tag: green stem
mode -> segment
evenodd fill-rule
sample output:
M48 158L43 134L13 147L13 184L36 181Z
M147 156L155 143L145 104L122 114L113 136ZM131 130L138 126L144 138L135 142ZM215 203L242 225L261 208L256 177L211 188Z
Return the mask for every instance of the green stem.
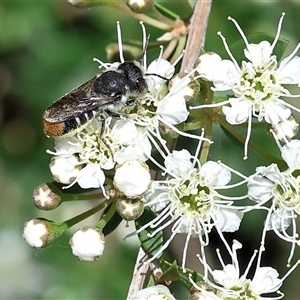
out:
M99 200L105 197L104 196L102 193L88 193L90 192L76 194L70 193L66 193L62 192L62 190L56 186L56 184L52 182L53 183L46 183L51 190L56 194L60 196L63 202L70 201L92 200Z
M205 141L202 148L199 159L201 165L205 163L207 160L211 143ZM213 124L211 121L210 123L208 123L205 129L205 137L211 140L212 136L212 132Z
M132 11L130 9L126 4L126 3L119 1L112 1L114 2L110 2L109 6L113 7L137 19L153 26L160 29L168 31L172 29L172 26L156 20L150 17L143 14L139 14L135 13Z
M114 199L111 204L107 213L104 215L102 217L98 224L95 226L99 229L102 230L113 216L116 210L116 205L115 205L117 200L115 199Z
M180 18L179 16L168 9L160 4L161 3L155 2L154 6L157 8L158 8L159 11L163 11L166 15L168 15L173 18L175 19L179 19Z
M64 222L67 226L69 228L82 221L94 214L102 209L107 206L107 202L110 200L105 200L105 201L82 213Z

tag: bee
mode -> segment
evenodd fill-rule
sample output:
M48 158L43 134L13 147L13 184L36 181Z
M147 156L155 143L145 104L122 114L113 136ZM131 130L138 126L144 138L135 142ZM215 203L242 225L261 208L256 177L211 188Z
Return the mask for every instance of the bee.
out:
M95 76L80 86L75 88L68 93L61 97L51 105L43 114L43 122L44 132L47 137L57 138L58 137L65 137L74 134L95 117L99 119L103 126L105 119L102 114L106 113L113 117L120 117L119 111L124 107L133 102L135 98L147 92L148 88L147 84L144 78L144 73L139 63L135 61L123 61L117 68L105 71ZM102 125L101 131L105 130Z

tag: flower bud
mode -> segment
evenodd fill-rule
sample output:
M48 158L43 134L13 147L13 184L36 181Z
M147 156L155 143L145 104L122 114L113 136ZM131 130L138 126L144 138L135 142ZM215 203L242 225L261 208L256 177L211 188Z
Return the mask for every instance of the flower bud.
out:
M53 240L62 234L66 228L63 223L56 223L52 221L49 221L43 218L39 218L37 219L33 219L25 223L24 226L23 237L30 246L34 248L43 248L50 244Z
M216 67L218 63L222 60L220 56L217 54L213 52L207 52L201 55L200 55L195 64L196 69L199 74L201 78L207 81L213 81L213 78Z
M71 184L77 177L81 168L82 167L78 165L78 158L74 155L66 157L56 156L52 157L49 164L50 170L55 181L64 184Z
M35 188L33 194L33 201L36 207L42 210L52 210L59 206L62 203L60 195L57 194L49 185L50 184L43 183L43 184Z
M298 124L295 119L292 115L287 119L282 119L281 121L276 124L272 124L272 128L274 133L279 141L285 141L285 139L290 140L297 134L299 128L299 124Z
M97 260L102 256L105 246L105 239L103 233L98 229L94 227L87 226L75 232L69 242L71 246L73 255L80 261L93 261Z
M129 221L135 220L141 216L144 210L144 204L142 200L138 199L119 199L116 204L116 209L119 214L124 220Z
M132 160L126 161L121 165L117 165L114 178L114 186L128 198L139 198L148 188L151 182L151 178L149 168L145 163L138 160Z
M151 0L128 0L127 3L128 7L134 12L139 14L146 13L152 10L154 6L154 2Z
M186 74L182 73L178 73L170 80L168 88L171 94L173 91L173 89L176 94L176 95L184 97L185 101L187 102L196 97L198 94L200 90L200 86L198 82L190 77L187 77Z

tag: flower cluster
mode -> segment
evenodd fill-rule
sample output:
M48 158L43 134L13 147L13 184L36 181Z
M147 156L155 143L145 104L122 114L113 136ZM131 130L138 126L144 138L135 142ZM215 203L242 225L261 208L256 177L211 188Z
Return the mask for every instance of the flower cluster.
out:
M236 125L248 122L248 129L244 149L244 155L246 159L248 155L248 145L251 133L252 117L254 117L260 122L264 120L272 126L278 133L281 138L286 141L291 138L297 133L298 125L296 122L291 122L291 108L299 112L299 109L284 101L284 97L296 98L300 95L293 95L284 85L298 85L300 81L299 66L300 68L300 57L295 55L300 47L300 42L291 54L279 63L276 56L273 52L278 42L284 15L283 13L278 26L276 37L272 44L267 41L263 41L257 44L250 43L235 19L228 17L234 24L241 35L246 47L244 51L246 59L242 61L240 65L231 52L224 36L219 32L230 60L222 59L216 54L205 54L199 59L199 63L197 67L200 77L212 81L214 92L230 91L234 94L225 101L211 105L202 105L194 108L199 108L221 106L226 119L229 124Z
M298 261L281 280L275 268L262 265L261 258L264 251L267 232L272 230L283 240L290 243L291 249L288 261L289 266L299 243L296 219L300 212L300 141L292 138L297 134L298 124L290 109L300 110L284 101L284 97L295 97L285 85L300 85L300 57L296 56L300 43L288 57L278 62L275 50L283 21L284 13L280 19L275 39L272 43L264 40L257 44L250 43L236 20L230 18L239 32L245 45L245 60L238 62L232 53L224 36L219 33L230 60L222 58L215 53L209 52L200 55L192 71L185 74L176 72L176 66L182 58L182 53L172 64L164 58L163 46L158 57L147 66L146 48L148 42L143 24L143 63L130 62L142 76L130 70L126 76L121 71L127 68L123 53L120 25L117 26L120 57L120 62L109 64L95 59L104 70L97 78L108 72L114 72L126 82L119 96L112 92L110 96L118 100L94 111L91 119L66 135L55 138L54 151L47 151L51 154L50 169L54 180L67 189L77 184L85 192L80 195L65 194L53 184L44 184L36 188L34 195L34 204L41 209L48 210L56 208L64 201L87 199L100 201L96 206L64 222L55 222L40 218L25 223L24 238L34 248L45 247L70 227L92 215L101 211L100 221L94 226L86 226L74 233L70 241L73 255L83 261L93 261L100 258L104 251L105 235L118 226L115 215L127 222L136 221L137 229L127 236L138 235L147 256L143 263L150 266L155 260L166 266L163 254L177 235L185 235L180 266L171 265L193 288L190 295L192 299L262 299L264 294L277 293L276 300L284 296L279 290L284 280L297 267ZM248 156L253 119L270 125L275 142L281 153L282 159L265 166L256 167L255 172L250 165L248 171L254 173L248 177L218 160L214 160L209 152L212 141L204 136L208 131L208 136L212 136L212 124L219 122L234 137L233 125L248 123L244 146L244 159ZM266 213L259 250L254 252L245 271L240 270L237 250L242 248L242 244L236 241L230 246L224 233L234 233L239 230L245 214L263 209ZM216 233L233 261L227 265L216 250L222 269L212 269L207 253L212 231ZM199 239L199 261L203 266L203 275L194 280L194 275L187 267L188 247L192 238ZM133 299L175 299L166 286L158 284L141 290L135 294ZM168 142L176 138L190 142L186 148L171 147ZM225 91L231 91L231 95L222 102L214 102L213 96ZM169 227L171 232L169 236L160 240L155 238ZM253 277L248 274L258 253L257 262ZM188 109L189 101L203 103ZM144 216L144 208L151 212L151 220ZM93 90L87 95L93 100L98 99ZM79 126L81 116L74 116ZM196 151L187 150L195 146ZM193 133L186 132L195 129Z

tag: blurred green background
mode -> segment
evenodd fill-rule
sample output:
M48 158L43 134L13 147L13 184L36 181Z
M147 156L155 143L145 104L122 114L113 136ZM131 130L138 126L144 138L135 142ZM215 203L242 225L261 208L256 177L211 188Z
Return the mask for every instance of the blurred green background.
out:
M40 183L52 181L48 166L49 157L45 149L53 149L53 141L43 135L41 120L42 113L57 98L87 80L98 72L98 65L91 60L95 57L106 61L105 47L110 43L116 41L116 21L120 20L124 39L141 38L141 29L137 21L111 8L99 7L88 9L80 9L73 7L65 1L0 1L0 179L1 191L0 230L0 299L125 299L130 281L138 246L136 242L122 242L125 226L121 226L119 232L107 237L105 254L99 261L92 263L81 263L72 256L68 243L71 234L66 234L44 250L32 250L22 239L23 223L35 217L44 217L61 221L89 208L89 204L75 203L66 203L53 212L44 213L37 210L32 203L32 191ZM228 15L236 18L245 32L249 34L260 31L275 35L281 12L286 11L281 37L290 40L288 53L294 48L300 39L300 1L214 1L207 34L206 51L222 49L221 41L216 32L221 30L230 44L239 39L239 35L232 23L227 20ZM282 290L286 293L286 299L298 299L299 288L293 279L298 277L294 274L286 282ZM275 250L272 260L280 268L284 267L287 254ZM171 7L183 17L187 17L187 10L180 10L180 2L170 1L164 5ZM147 25L152 41L164 33ZM160 50L150 52L149 57L156 57ZM280 272L281 277L287 270L283 268Z

